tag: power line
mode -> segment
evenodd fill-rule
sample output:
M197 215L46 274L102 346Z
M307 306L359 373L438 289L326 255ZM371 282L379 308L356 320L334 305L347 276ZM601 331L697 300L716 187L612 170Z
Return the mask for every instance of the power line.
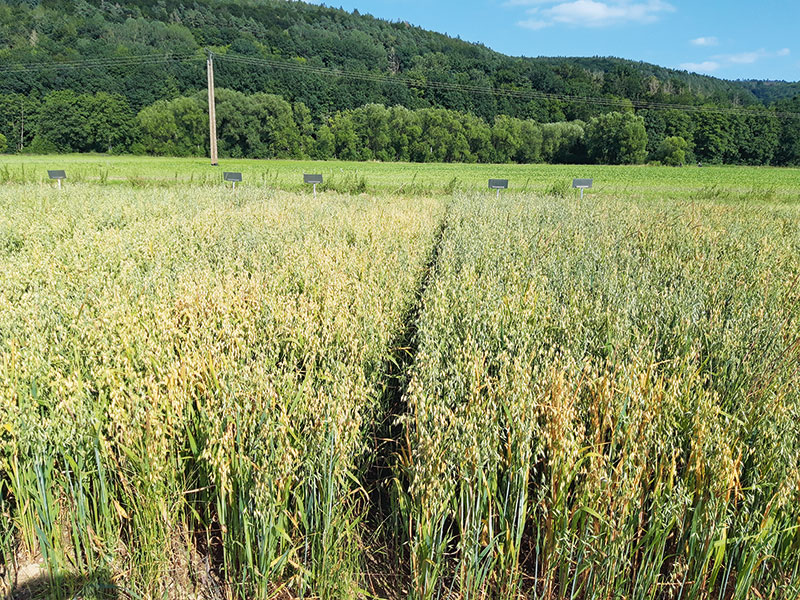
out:
M157 65L167 62L185 62L195 60L199 61L204 58L196 54L165 54L133 55L125 57L112 57L92 59L86 59L45 63L40 62L24 63L0 67L0 74L26 73L34 71L80 69L105 68L123 66L146 66Z
M441 89L471 94L483 94L533 100L548 100L573 103L591 104L608 107L628 108L632 107L641 110L675 110L698 113L720 113L773 116L789 118L800 118L800 114L767 110L727 107L715 107L641 101L634 100L570 95L550 93L533 90L519 90L435 81L424 81L407 77L382 75L377 73L368 73L299 64L292 62L246 56L229 53L214 55L217 59L243 64L268 67L283 70L330 76L376 83L398 84L410 87Z
M647 110L675 110L690 113L715 113L768 116L787 118L800 118L800 113L729 107L714 107L589 96L580 96L543 92L535 90L524 90L415 79L410 77L306 65L285 60L269 59L230 53L214 54L216 59L251 66L269 67L275 69L376 83L402 85L409 87L451 91L468 94L483 94L525 100L541 100L590 105L612 108ZM178 63L205 60L204 56L193 53L182 53L176 54L163 53L159 54L137 55L45 63L22 63L0 67L0 74L10 74L49 70L88 69L134 66L152 66L171 62Z

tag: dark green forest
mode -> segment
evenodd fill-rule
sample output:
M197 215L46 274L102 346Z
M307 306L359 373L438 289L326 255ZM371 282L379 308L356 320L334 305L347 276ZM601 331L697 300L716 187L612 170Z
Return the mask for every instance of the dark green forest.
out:
M0 0L0 152L96 152L202 155L207 151L206 55L214 53L218 126L221 156L264 158L277 157L472 162L581 162L632 163L652 161L674 164L689 162L800 165L800 88L785 82L734 82L613 58L512 58L483 47L415 27L336 9L283 0L200 0L192 2L145 0L117 3L100 0Z

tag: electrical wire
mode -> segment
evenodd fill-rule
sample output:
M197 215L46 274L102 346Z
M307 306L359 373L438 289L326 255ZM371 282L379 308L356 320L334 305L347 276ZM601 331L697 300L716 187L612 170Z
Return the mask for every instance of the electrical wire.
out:
M690 113L714 113L768 116L784 118L800 118L800 113L785 112L760 109L704 106L635 100L561 94L530 90L492 87L417 79L410 77L315 66L284 60L270 59L230 53L212 54L216 60L242 65L265 67L286 71L326 76L382 84L401 85L412 88L452 91L467 94L480 94L524 100L533 100L590 105L611 108L646 110L674 110ZM163 53L120 57L111 57L42 63L20 63L0 67L0 74L15 74L49 70L90 69L144 66L155 66L167 63L178 63L205 60L204 56L193 53L182 53L176 54Z
M0 74L25 73L35 71L73 69L82 69L105 68L123 66L148 66L161 64L165 62L185 62L204 58L194 54L166 54L134 55L126 57L113 57L42 63L38 62L30 63L21 63L0 67Z
M788 118L800 118L800 113L795 113L743 108L701 106L585 96L576 96L543 92L532 90L519 90L434 81L426 81L400 76L389 76L372 73L366 73L306 65L284 61L265 59L228 53L229 54L215 54L214 58L236 63L263 66L284 70L359 80L375 83L400 84L412 87L440 89L471 94L479 93L483 94L533 100L547 100L572 103L587 104L609 107L628 108L632 107L641 110L675 110L698 113L719 113L772 116Z

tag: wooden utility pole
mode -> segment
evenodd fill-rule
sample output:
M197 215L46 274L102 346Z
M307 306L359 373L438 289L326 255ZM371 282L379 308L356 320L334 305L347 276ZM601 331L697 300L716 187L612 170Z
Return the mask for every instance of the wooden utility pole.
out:
M24 146L24 102L21 96L20 100L21 112L21 120L20 137L18 151L22 150Z
M207 63L208 95L209 124L210 132L210 150L211 166L217 166L218 164L216 125L215 106L214 78L213 69L213 54L209 52Z

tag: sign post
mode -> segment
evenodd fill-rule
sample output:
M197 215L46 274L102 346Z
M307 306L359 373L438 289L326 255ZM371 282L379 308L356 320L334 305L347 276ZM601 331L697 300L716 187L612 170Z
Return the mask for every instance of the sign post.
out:
M489 179L488 185L489 189L493 189L497 190L497 200L500 196L500 189L508 189L509 180L505 179Z
M224 172L223 175L224 181L232 183L233 189L235 191L237 182L241 183L243 179L241 172Z
M316 200L317 194L317 184L323 184L323 176L320 174L304 174L304 183L309 184L313 184L314 197Z
M62 186L62 180L67 178L64 170L48 170L49 179L53 180L57 180L58 186L59 191Z
M580 198L583 200L584 190L592 188L593 183L593 179L574 179L572 186L575 189L580 189Z

